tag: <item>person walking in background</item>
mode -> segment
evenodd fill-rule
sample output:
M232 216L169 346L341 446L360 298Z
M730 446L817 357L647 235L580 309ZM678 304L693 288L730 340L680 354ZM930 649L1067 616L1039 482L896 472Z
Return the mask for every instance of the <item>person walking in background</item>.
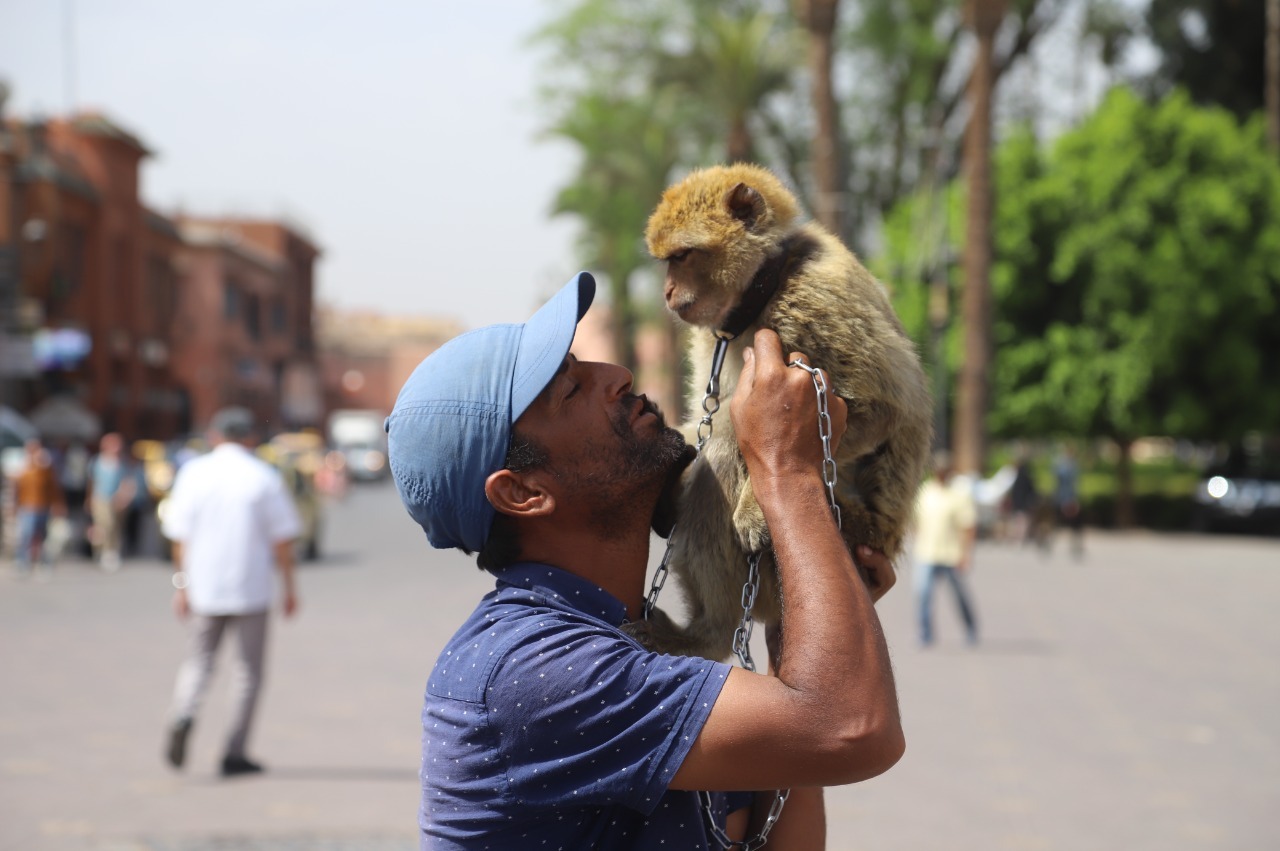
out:
M1054 467L1055 483L1054 499L1055 519L1059 526L1070 530L1072 538L1071 547L1072 554L1078 558L1083 557L1083 518L1079 498L1079 471L1071 446L1064 446L1055 461Z
M51 560L49 552L45 545L51 513L65 514L65 502L53 465L51 454L37 438L25 443L25 466L15 479L15 501L18 536L16 558L20 575L29 575L33 564L39 565L44 576L49 571Z
M1035 526L1039 497L1032 475L1030 459L1024 454L1019 456L1015 466L1015 474L1009 493L1010 522L1009 535L1010 539L1019 544L1025 544L1037 539L1037 531Z
M132 466L124 453L124 439L119 433L111 432L101 437L98 454L90 463L86 504L92 523L92 541L96 560L104 571L113 572L119 568L121 561L122 516L136 494L137 483Z
M925 648L933 643L932 601L934 585L941 578L951 584L969 644L976 644L978 639L976 615L966 587L965 575L971 570L977 519L975 502L967 489L951 486L953 471L949 454L940 452L935 455L933 475L923 484L917 498L914 526L915 583L920 641Z
M215 413L208 433L214 451L185 463L176 477L163 523L163 534L173 542L175 614L190 623L190 645L176 679L165 756L174 769L184 766L188 737L213 671L217 649L228 629L236 634L235 710L221 765L222 776L261 772L264 767L248 758L246 748L263 680L269 610L274 596L273 566L279 571L283 588L283 614L292 617L298 606L294 572L294 542L302 530L301 520L278 472L250 451L253 441L253 417L245 408L231 407Z

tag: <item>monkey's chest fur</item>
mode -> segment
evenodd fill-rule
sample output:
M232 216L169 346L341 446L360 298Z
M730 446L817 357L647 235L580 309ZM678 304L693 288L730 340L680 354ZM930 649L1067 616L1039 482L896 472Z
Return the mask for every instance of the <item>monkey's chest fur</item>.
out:
M757 316L730 345L720 377L720 409L710 438L682 478L670 567L688 602L689 624L681 627L657 609L647 621L628 628L644 645L665 652L722 659L730 655L733 632L742 617L741 598L750 552L761 552L761 583L752 617L769 624L780 619L781 603L767 525L753 493L727 409L741 372L741 352L760 327L778 332L784 352L802 351L813 365L826 370L833 391L848 403L847 429L835 456L842 533L848 545L866 544L895 558L901 549L930 444L931 400L917 354L880 285L835 237L809 224L787 241L791 259L784 259L779 287ZM710 374L715 341L710 329L693 332L689 410L698 412ZM687 439L695 441L699 414L684 426Z

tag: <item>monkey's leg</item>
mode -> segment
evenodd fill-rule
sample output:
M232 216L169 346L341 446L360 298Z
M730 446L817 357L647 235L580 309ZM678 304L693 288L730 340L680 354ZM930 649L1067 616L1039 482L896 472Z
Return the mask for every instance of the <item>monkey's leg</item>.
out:
M733 514L732 521L739 545L745 552L763 552L771 548L771 540L763 512L757 501L748 475L744 477Z
M850 506L856 533L861 542L883 552L893 560L901 552L919 484L921 463L918 454L896 436L890 438L874 452L856 462L853 478L859 499Z

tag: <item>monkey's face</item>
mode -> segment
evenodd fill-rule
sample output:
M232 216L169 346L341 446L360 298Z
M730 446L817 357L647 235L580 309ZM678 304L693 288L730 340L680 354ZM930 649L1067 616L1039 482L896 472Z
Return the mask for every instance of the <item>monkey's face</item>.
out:
M729 247L737 246L737 251L726 251L720 248L704 247L681 249L668 256L663 295L667 307L683 321L694 326L714 328L722 327L739 302L763 259L763 254L746 239L727 241Z
M749 286L753 276L768 255L777 246L794 215L794 201L775 177L756 166L737 165L697 171L667 190L649 220L645 235L650 254L668 264L663 295L668 308L690 325L720 328Z

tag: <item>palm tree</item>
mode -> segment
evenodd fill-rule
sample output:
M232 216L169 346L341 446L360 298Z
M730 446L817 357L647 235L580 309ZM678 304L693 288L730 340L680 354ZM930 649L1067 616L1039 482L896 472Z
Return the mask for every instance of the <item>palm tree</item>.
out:
M608 282L614 335L621 364L636 371L635 339L638 317L629 292L633 274L649 262L643 243L643 233L648 214L664 187L676 160L674 138L670 132L674 92L658 91L648 99L624 98L605 92L589 92L578 98L573 106L549 132L576 143L583 157L574 179L557 194L552 213L577 215L584 221L579 241L585 264L602 271Z
M838 15L839 0L794 0L796 17L808 32L808 61L813 109L817 118L812 154L815 218L835 235L843 235L844 225L839 111L832 79L832 64L834 53L834 36Z
M994 92L994 41L1006 9L1006 0L966 0L966 22L976 35L978 51L969 83L970 115L964 141L963 157L968 187L968 207L962 304L964 328L964 361L959 371L954 445L956 466L959 471L982 474L985 463L986 437L985 420L989 397L988 372L990 360L990 292L992 193L990 177L991 156L992 103Z
M658 84L676 84L703 108L705 133L719 133L723 143L723 155L730 162L756 160L756 146L751 124L770 96L788 88L795 65L793 43L787 36L787 30L778 16L761 10L735 11L714 3L697 4L686 48L671 51L655 65Z

